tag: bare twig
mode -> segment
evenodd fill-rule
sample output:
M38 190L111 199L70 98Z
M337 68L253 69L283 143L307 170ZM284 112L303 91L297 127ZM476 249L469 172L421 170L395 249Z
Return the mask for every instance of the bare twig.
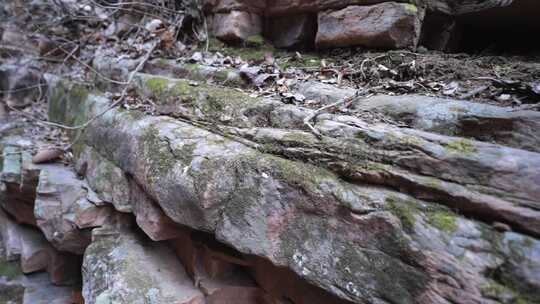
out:
M481 86L467 93L460 96L460 99L468 99L477 95L483 92L489 88L489 86Z
M324 111L331 108L336 107L347 102L351 100L355 97L359 95L357 94L354 95L346 98L344 98L336 102L322 107L316 110L312 113L304 118L303 123L320 139L322 136L320 132L316 129L314 127L310 122L317 116Z
M206 39L205 52L208 52L209 50L209 46L210 42L208 26L206 17L203 17L204 23L204 27Z
M125 85L129 84L129 82L125 82L119 81L109 78L105 76L89 65L87 64L76 56L75 55L71 55L72 58L76 61L82 65L87 68L101 78L112 83L121 85ZM60 50L68 55L71 53L60 47L59 48Z
M63 63L64 64L76 53L80 46L78 45L76 45L70 53L64 58Z
M303 123L320 139L322 138L322 134L311 124L311 121L323 112L331 108L339 106L345 103L347 108L354 102L361 100L367 99L373 95L371 93L383 87L381 86L375 86L377 87L372 87L368 89L364 89L356 91L354 95L344 98L336 102L322 107L316 110L308 116L304 118Z
M364 67L367 62L370 62L375 61L379 59L383 58L387 56L387 54L383 54L372 58L366 58L361 62L360 69L360 73L362 74L364 81L367 77L364 71Z
M159 41L156 41L151 47L146 54L141 60L137 67L131 72L125 86L121 92L120 97L113 103L108 107L91 118L87 121L82 124L74 126L68 126L61 124L43 120L36 118L29 114L7 105L10 109L24 116L33 120L42 125L51 126L71 131L84 129L97 119L105 114L112 109L119 105L124 100L127 95L129 87L136 73L138 73L143 67L150 57L152 53L159 44ZM77 141L80 137L80 132L69 146L64 149L65 152L70 149Z

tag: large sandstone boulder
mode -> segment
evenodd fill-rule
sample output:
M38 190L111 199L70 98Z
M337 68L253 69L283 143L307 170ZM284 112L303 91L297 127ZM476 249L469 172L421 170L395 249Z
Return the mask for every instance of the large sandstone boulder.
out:
M267 0L267 15L271 16L290 15L309 12L316 13L326 10L338 10L353 5L371 5L389 1L387 0ZM397 2L409 2L414 3L414 1L404 0L398 0Z
M462 136L488 142L495 142L507 146L536 152L540 152L540 113L536 111L517 111L511 108L507 108L458 100L411 95L401 96L388 96L380 95L355 103L353 107L356 110L382 113L407 124L414 128L447 135Z
M525 285L511 285L491 274L507 266L515 271L505 271L516 282L521 282L523 273L517 269L532 262L526 257L516 265L508 254L500 251L503 234L490 227L493 221L504 222L507 229L515 229L525 242L515 244L519 248L527 243L535 243L539 230L537 171L540 154L515 149L382 124L369 124L351 116L322 114L313 123L320 136L305 131L302 121L311 111L275 101L251 97L236 91L204 85L190 86L188 82L140 74L133 84L141 86L140 93L153 92L156 102L167 102L173 94L184 119L150 116L140 112L114 109L98 119L86 132L80 150L92 149L117 166L126 175L134 179L174 222L214 235L217 240L230 246L243 254L259 256L273 265L290 269L293 275L317 287L330 298L322 303L349 301L360 303L489 303L491 298L499 301L508 296L517 301L517 295L510 293L495 295L483 287L489 285L502 289L517 288L523 297L536 297L537 293ZM65 85L56 87L51 103L51 118L60 121L73 121L93 115L109 105L106 99L89 94L86 99L59 98L63 90L74 91ZM185 121L190 116L213 123L207 129ZM298 122L280 119L296 110ZM317 303L298 294L297 304ZM85 111L62 111L66 108L79 108ZM457 211L465 213L474 220L461 216ZM122 240L116 234L111 240Z
M389 1L387 0L265 0L248 1L244 0L205 0L204 5L205 11L214 13L221 12L228 12L235 10L263 13L268 16L275 16L292 15L302 13L316 13L325 10L332 9L336 10L352 5L371 5ZM449 15L461 15L496 8L509 6L514 2L530 0L519 0L515 1L509 0L398 0L394 2L412 3L427 8L432 11Z
M165 244L148 242L144 237L128 229L110 228L98 228L93 230L92 243L85 252L83 267L83 295L86 303L124 303L143 304L147 303L162 304L205 304L204 295L193 284L174 254Z
M214 15L212 28L213 35L217 38L225 42L232 43L238 43L249 40L252 37L259 36L262 32L262 20L260 16L252 13L241 11L232 11L228 13L219 13Z
M416 95L391 96L387 95L377 95L365 99L361 98L353 99L350 108L352 112L359 113L379 114L419 130L423 130L440 134L454 136L460 136L486 142L492 142L511 147L540 153L540 127L538 126L540 114L536 111L518 111L513 108L497 106L460 100ZM297 85L296 90L307 98L318 101L322 104L331 104L355 95L355 90L351 88L339 87L314 81L308 81Z
M370 6L352 6L336 11L324 11L319 13L318 22L318 30L316 40L316 46L319 48L336 47L357 46L363 46L373 48L382 48L389 49L406 48L415 49L420 35L421 25L423 17L423 11L414 5L389 2L379 4Z

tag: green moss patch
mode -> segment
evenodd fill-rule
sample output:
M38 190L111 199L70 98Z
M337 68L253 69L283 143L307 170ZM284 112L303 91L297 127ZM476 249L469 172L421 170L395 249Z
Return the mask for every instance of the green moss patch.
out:
M21 275L22 275L22 271L18 263L13 262L9 262L5 261L7 262L0 262L0 277L4 277L8 280L12 280Z
M453 233L458 230L457 217L451 213L446 211L436 211L428 214L428 219L429 223L439 229L449 233Z
M265 43L265 42L264 38L260 35L255 35L248 37L245 42L248 46L259 47L263 46Z
M140 74L141 80L138 85L142 86L141 91L151 95L156 98L155 103L162 105L175 106L192 111L195 116L195 110L201 111L207 120L217 120L224 116L231 117L237 117L246 108L263 100L258 97L252 97L245 93L229 88L212 85L201 84L195 85L184 79L171 79L163 77L157 77Z
M147 80L146 85L147 87L154 96L158 98L163 96L166 92L168 88L169 83L166 79L157 77L155 77Z
M416 219L414 214L418 212L417 207L415 203L411 201L404 201L399 198L395 197L389 197L385 200L388 205L388 210L393 214L398 217L401 222L404 229L408 232L413 232Z
M407 11L411 12L412 13L416 13L414 14L418 13L418 8L413 4L412 4L407 3L403 4Z
M459 139L446 144L445 147L452 152L459 153L467 154L471 154L477 152L477 149L472 141L465 139Z
M150 164L149 177L150 180L155 182L160 176L165 176L172 170L173 170L176 163L175 157L169 149L169 148L165 146L165 142L160 138L159 131L157 128L151 126L146 129L141 140L141 151L144 151L144 156Z
M540 303L540 298L535 296L531 296L526 294L521 293L510 286L503 285L497 282L493 281L494 282L487 283L481 286L480 290L483 296L493 299L500 300L505 299L504 303L523 304L536 304Z
M302 67L311 68L309 67L317 68L321 66L322 59L318 54L312 53L303 54L299 57L293 52L275 48L266 42L262 36L256 35L255 36L249 37L243 45L233 46L229 46L214 38L210 39L209 50L215 52L219 52L228 56L237 56L248 61L260 61L264 60L267 53L271 53L279 66L283 69L294 67L300 68Z

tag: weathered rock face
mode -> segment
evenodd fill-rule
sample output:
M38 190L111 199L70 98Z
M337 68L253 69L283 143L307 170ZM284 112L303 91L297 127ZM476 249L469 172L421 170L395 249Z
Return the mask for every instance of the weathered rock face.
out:
M20 226L15 223L4 213L0 209L0 219L2 222L0 225L0 234L2 237L5 256L8 261L20 261L20 268L23 273L32 273L40 271L47 271L51 282L57 285L71 285L79 282L78 276L80 272L80 264L79 259L75 256L59 252L52 247L38 230L28 227Z
M226 42L233 43L239 43L248 40L252 37L260 35L262 32L262 20L260 16L248 12L238 11L232 11L229 13L223 13L215 14L213 20L213 33L215 37Z
M320 48L353 46L357 45L375 48L408 48L415 49L420 35L421 23L423 16L423 12L415 6L410 4L403 4L390 2L380 4L371 6L350 6L341 10L320 12L318 19L318 30L316 40L316 46Z
M384 2L388 2L388 0L294 0L290 1L284 0L268 0L267 5L268 9L266 14L273 16L310 12L319 12L332 9L337 10L342 9L348 6L357 5L371 5ZM414 1L403 0L398 2L410 2L414 3Z
M207 11L215 13L228 13L232 11L245 11L255 13L263 13L266 7L266 0L205 0L203 8Z
M517 111L511 108L502 107L453 99L431 97L416 95L391 96L387 95L378 95L365 99L353 99L351 111L359 114L363 113L380 114L411 127L417 129L450 136L459 136L486 142L492 142L506 146L539 153L539 130L537 126L539 114L535 111ZM309 99L317 100L324 104L331 104L354 95L355 90L348 88L337 88L330 85L311 81L298 84L296 90Z
M53 304L80 303L75 301L74 294L77 289L70 287L61 287L52 285L46 273L39 273L28 275L24 275L14 263L0 261L0 265L2 270L0 274L0 302L5 303L40 304Z
M20 233L20 226L11 221L1 208L0 211L0 230L3 248L3 252L4 258L8 261L15 261L20 259L21 250Z
M36 187L38 182L39 170L31 164L31 156L25 150L30 146L30 142L18 139L14 139L6 144L5 143L3 163L3 169L0 173L0 204L4 210L13 216L17 222L35 226L36 222L35 217L33 212Z
M533 111L515 111L507 108L456 100L426 97L414 96L376 96L355 105L355 110L383 113L397 120L402 121L414 128L447 135L462 136L488 142L495 142L507 146L536 152L540 152L540 113Z
M148 196L134 180L130 179L113 163L102 157L93 149L88 148L81 152L77 165L79 170L83 170L89 181L91 186L98 192L98 195L106 201L111 203L117 211L134 214L138 225L152 240L157 241L167 240L177 238L180 232L178 225L165 215L163 211ZM108 176L110 179L102 179L101 176Z
M300 94L304 95L306 99L319 101L322 105L329 105L338 102L344 99L354 97L356 90L352 88L337 88L333 85L321 83L314 81L309 81L307 82L303 82L298 84L296 89Z
M247 11L266 14L268 16L277 16L311 12L311 13L331 9L341 9L348 6L355 5L371 5L389 1L387 0L265 0L250 1L238 0L205 0L205 7L206 11L215 12L229 12L233 10ZM514 1L502 0L402 0L397 2L401 2L410 3L426 7L433 11L450 15L460 15L500 7L505 7L510 5Z
M499 146L384 125L367 124L353 117L326 114L320 115L314 125L322 134L321 139L302 129L302 119L311 112L274 101L248 97L233 90L189 86L187 81L138 75L135 83L141 86L140 93L149 92L164 102L171 93L180 101L176 105L183 115L213 122L218 127L208 130L168 117L152 117L136 112L114 109L98 119L84 136L84 144L78 147L78 156L93 150L135 181L148 196L176 223L214 234L218 240L243 253L264 258L275 266L287 267L296 275L325 290L330 299L366 303L458 303L499 301L511 293L494 295L482 286L493 286L506 290L517 288L526 297L537 297L525 284L507 285L487 269L500 269L507 264L515 270L506 272L519 283L522 273L508 254L500 250L502 234L484 224L464 218L442 205L448 205L484 222L500 221L526 234L537 235L537 174L527 168L508 166L513 163L536 165L538 154ZM106 99L88 94L88 99L51 98L51 109L64 109L63 103L72 102L70 108L87 109L80 112L51 111L52 117L60 121L80 120L106 106ZM298 303L317 303L290 291L280 294ZM269 291L268 279L258 278L259 285ZM186 266L189 274L196 273L196 266ZM298 114L295 119L284 120L293 111ZM182 260L192 261L188 249ZM520 235L531 243L538 240Z
M157 243L150 243L126 228L118 230L118 228L108 227L93 230L92 243L86 251L83 266L83 295L86 303L132 303L137 304L152 303L205 304L204 296L193 284L171 250L166 245Z
M109 97L61 79L50 81L50 119L69 125L79 124L102 112L73 145L74 168L57 165L32 165L27 151L40 144L14 135L21 126L0 124L0 252L21 264L18 269L0 262L0 299L25 303L92 304L132 303L239 304L432 304L507 304L540 303L540 172L540 154L534 149L536 137L536 115L519 112L514 116L493 107L482 107L454 101L424 100L429 112L410 102L369 100L369 106L348 107L345 115L323 114L312 116L315 110L206 83L137 74L129 96L138 96L149 113L130 110L130 103L101 112L111 104ZM115 53L101 48L93 63L99 73L122 81L138 60L115 57ZM216 68L203 70L175 70L170 74L205 80L207 74L222 84L236 71ZM288 24L283 46L296 47L311 40L303 36L308 19ZM328 104L352 95L356 91L306 88L306 94ZM385 123L372 123L355 116L360 111L376 112L406 121L412 129ZM290 5L345 5L320 14L375 4L343 1L292 1ZM494 117L516 125L491 134L480 128ZM251 2L233 1L217 14L267 14L237 10ZM160 69L167 62L156 60L147 70ZM28 284L21 281L39 276L45 282ZM71 288L56 288L50 284L72 284ZM5 278L29 274L19 281ZM473 120L467 128L460 124Z
M102 226L108 219L112 210L99 200L86 183L78 179L72 169L61 166L50 165L41 170L34 211L37 221L37 225L43 232L48 241L52 243L57 249L81 255L90 242L90 228Z

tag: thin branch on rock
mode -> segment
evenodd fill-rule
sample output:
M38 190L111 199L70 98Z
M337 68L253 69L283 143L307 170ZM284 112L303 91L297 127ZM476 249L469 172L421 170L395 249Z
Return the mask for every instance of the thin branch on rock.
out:
M111 105L82 124L74 126L68 126L61 124L43 120L36 118L29 114L19 110L9 105L7 105L10 109L30 119L35 121L40 124L48 126L51 126L71 131L84 129L97 119L105 114L123 102L129 90L129 86L132 82L135 75L137 73L142 69L145 63L146 63L157 46L158 46L160 42L158 39L151 47L146 54L141 60L137 67L130 73L128 80L126 84L121 92L120 97L113 103ZM80 137L79 133L69 146L64 149L65 152L70 149L77 141Z
M371 92L382 88L382 86L373 87L368 89L364 89L356 92L354 95L350 96L331 104L322 107L316 110L305 118L302 122L320 139L322 138L322 134L311 124L311 121L323 112L331 108L339 106L343 104L347 103L346 107L350 106L353 101L363 100L372 96ZM356 99L359 98L361 99Z
M309 122L312 120L322 112L328 109L338 106L347 102L353 99L356 95L356 93L354 96L348 97L343 99L339 101L322 107L316 110L305 118L303 121L304 124L320 139L322 136L320 132L314 128L314 126Z

